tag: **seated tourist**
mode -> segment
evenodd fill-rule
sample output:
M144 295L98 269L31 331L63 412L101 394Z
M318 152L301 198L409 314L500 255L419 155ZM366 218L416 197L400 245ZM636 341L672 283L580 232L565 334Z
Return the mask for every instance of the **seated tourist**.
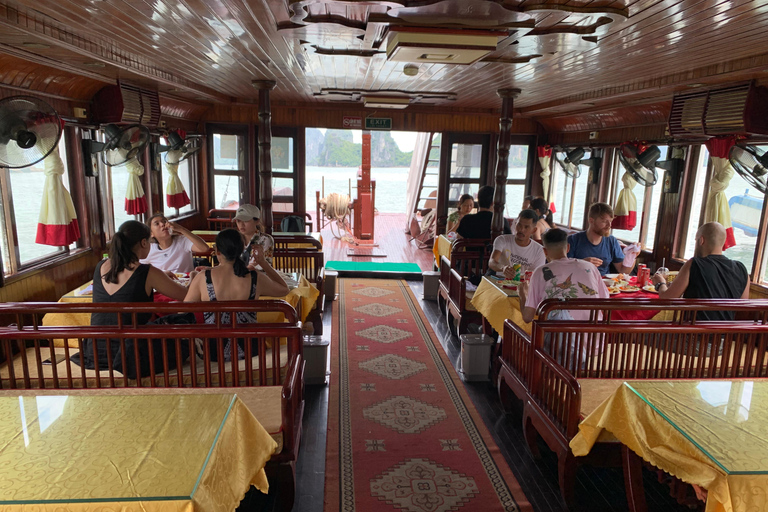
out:
M147 222L152 234L149 256L139 261L143 264L150 264L172 276L175 272L188 273L194 269L192 251L201 252L208 252L209 248L205 241L193 234L189 230L178 224L169 222L163 214L154 214Z
M241 300L254 300L263 295L277 297L283 297L289 293L288 287L283 279L264 258L261 246L256 245L253 250L253 260L264 272L250 270L240 257L244 250L242 235L233 229L224 229L216 236L216 249L219 265L211 269L207 269L192 280L185 298L185 302ZM237 323L256 323L256 314L244 311L237 313ZM216 339L209 342L211 360L217 360L218 354ZM227 340L224 349L224 357L226 361L231 360L232 352L231 340ZM244 342L238 340L237 347L238 360L245 358ZM216 323L216 315L212 313L204 313L205 323ZM231 319L228 313L222 313L221 318L222 325L230 323ZM254 344L252 354L256 356L257 348Z
M618 273L630 273L634 267L637 255L640 249L638 244L632 244L623 251L617 239L611 235L611 224L614 216L612 207L605 203L595 203L589 208L588 219L589 226L586 231L573 234L568 237L569 250L568 257L586 261L598 268L601 277L610 272L610 265L614 265Z
M554 227L546 220L549 213L549 206L545 200L541 197L537 197L532 199L530 205L530 209L534 210L537 214L538 218L532 238L537 241L541 241L543 234L550 229Z
M460 222L464 216L468 215L474 208L474 199L472 195L468 194L465 194L460 197L457 210L449 215L447 221L446 233L454 232L458 227Z
M514 223L515 229L515 235L501 235L496 238L493 245L493 250L489 262L489 268L495 272L497 276L509 279L514 279L517 273L521 275L546 263L546 258L541 245L532 241L531 236L535 229L535 224L539 216L532 210L523 210ZM520 268L518 272L512 267L516 264L520 264Z
M749 275L743 263L730 259L722 254L722 248L726 239L726 229L718 222L710 222L701 226L696 233L695 252L693 257L685 262L674 281L667 286L666 276L657 272L652 278L661 299L686 298L699 298L748 299L750 287ZM715 320L732 321L735 317L734 311L699 311L696 320Z
M271 235L267 234L263 224L260 219L261 213L259 208L250 204L246 204L239 207L234 217L237 229L243 237L246 245L241 257L251 270L258 268L254 258L254 248L257 246L261 247L261 253L267 262L272 266L272 260L274 248L274 241Z
M183 300L187 293L187 289L171 279L161 270L149 264L141 264L140 260L146 258L150 251L150 228L137 221L130 220L122 224L112 239L109 250L109 258L98 263L93 276L93 303L153 302L155 290L173 299ZM107 370L109 362L107 356L106 340L93 340L89 339L84 342L83 352L74 356L72 360L90 369L94 368L94 356L93 343L97 344L98 362L100 370ZM92 313L91 318L91 326L109 326L118 325L117 313ZM110 351L115 369L121 369L120 343L116 340L110 340ZM150 319L151 313L137 314L138 324L146 324ZM124 324L132 324L131 315L124 312L122 320Z
M492 208L493 204L494 188L489 185L479 188L477 202L478 209L477 213L465 215L461 220L456 231L459 236L463 238L476 239L491 239L491 225L493 214ZM503 234L511 234L511 230L506 220L507 219L503 219Z
M567 233L560 229L552 229L545 233L542 240L545 254L549 262L535 269L529 281L522 282L518 288L521 312L525 322L531 322L540 303L545 299L552 298L564 300L579 298L609 298L608 291L595 265L586 261L568 258L569 248ZM590 311L584 310L569 311L570 319L581 320L589 319Z

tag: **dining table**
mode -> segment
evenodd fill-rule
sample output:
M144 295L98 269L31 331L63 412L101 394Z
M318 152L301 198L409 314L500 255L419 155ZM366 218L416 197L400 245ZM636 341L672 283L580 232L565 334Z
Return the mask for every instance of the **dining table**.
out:
M263 468L279 446L235 393L138 394L134 395L68 394L60 391L57 395L11 396L6 393L0 397L0 434L4 444L0 454L0 512L35 509L43 511L138 510L145 512L158 512L235 510L251 484L266 494L270 488Z
M304 322L319 296L319 292L316 286L309 282L301 273L292 273L291 278L297 282L297 286L291 289L287 295L283 297L260 296L258 300L284 300L296 309L300 319ZM90 313L49 313L43 316L43 326L81 326L90 325ZM91 281L63 295L58 302L71 303L89 303L93 301L92 288L92 281ZM277 312L259 312L256 320L261 323L279 323L285 321L284 314ZM173 299L155 291L154 296L154 302L173 302ZM56 339L53 346L64 346L64 340ZM71 340L69 344L76 343L76 340Z
M579 424L579 431L569 444L575 456L586 456L606 431L640 458L687 483L706 489L706 512L747 512L768 510L768 379L704 380L682 379L678 380L644 380L624 382L604 401ZM637 498L644 500L641 492Z
M505 320L509 319L530 335L531 334L532 324L523 321L519 297L516 289L505 288L500 279L493 276L484 276L471 298L471 304L497 333L502 333ZM611 312L612 320L639 320L668 321L672 319L673 311L649 310L617 310ZM628 292L611 295L611 298L658 298L658 294L641 290L634 292ZM628 283L633 286L636 282L633 276Z

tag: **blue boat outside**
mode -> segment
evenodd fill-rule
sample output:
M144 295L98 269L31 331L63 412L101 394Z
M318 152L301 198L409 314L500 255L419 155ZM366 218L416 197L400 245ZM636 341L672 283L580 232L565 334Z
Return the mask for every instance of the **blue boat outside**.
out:
M748 194L749 190L745 190L744 195L735 196L730 198L729 203L732 226L736 229L740 229L748 236L753 237L757 236L763 205L763 198L752 196Z

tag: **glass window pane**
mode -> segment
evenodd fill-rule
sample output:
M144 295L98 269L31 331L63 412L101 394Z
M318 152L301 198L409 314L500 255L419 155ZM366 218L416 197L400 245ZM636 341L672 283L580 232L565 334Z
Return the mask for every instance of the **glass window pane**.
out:
M573 204L573 212L571 224L571 227L579 230L583 229L584 223L584 213L588 205L585 205L588 186L589 184L589 168L586 166L580 166L581 175L575 180L575 196ZM586 154L584 158L589 158Z
M471 178L476 179L480 178L482 159L482 145L476 144L453 144L452 148L450 174L450 178Z
M290 178L280 178L272 177L273 189L273 196L284 196L293 197L294 191L294 180Z
M645 244L645 248L649 250L653 249L657 229L660 204L663 189L664 173L664 169L657 169L658 177L657 183L652 187L651 194L650 209L648 213L648 226L646 240L639 241ZM659 160L666 160L669 156L669 150L668 146L659 146L661 154Z
M510 148L508 167L508 179L525 179L527 174L528 154L529 146L525 145L512 145Z
M292 137L273 137L271 146L272 168L273 172L283 172L294 173L294 166L293 157L294 151L293 147L294 141Z
M14 224L19 245L20 265L45 256L62 252L62 248L35 243L38 221L45 182L44 163L42 161L32 166L20 169L9 169L11 192L13 196ZM58 146L59 152L66 170L67 161L65 137L62 136ZM68 169L62 177L65 187L69 187ZM7 268L9 261L7 251L3 251L4 267Z
M214 175L214 203L213 207L217 209L237 209L239 204L240 190L240 180L238 176L232 176Z
M556 206L556 213L554 219L556 224L567 227L569 223L571 198L571 193L573 182L573 178L567 176L561 169L557 169L556 176L556 188L553 184L553 200Z
M731 219L736 245L723 252L725 256L742 262L746 267L747 271L751 274L753 261L755 256L759 223L762 205L765 196L737 173L735 173L725 191L726 197L730 205Z
M695 171L695 183L693 196L693 200L688 221L687 235L684 247L680 250L686 260L693 256L695 248L695 235L700 223L702 204L704 200L705 192L704 188L706 179L706 175L708 167L709 155L708 151L703 144L701 148L699 161Z
M505 205L504 214L506 218L515 218L519 215L525 195L525 185L513 185L507 184L506 188Z
M129 176L126 165L107 167L107 172L109 172L111 179L111 185L114 227L116 233L123 223L128 220L134 220L134 216L127 213L125 209L125 201Z
M475 183L467 184L460 184L454 183L449 185L449 190L448 209L450 210L457 207L459 198L464 194L471 194L477 201L477 193L479 189L479 185Z
M4 274L8 274L11 270L9 249L8 245L10 241L6 235L5 222L2 208L0 208L0 249L2 256L2 269L0 269ZM1 173L4 169L0 169Z
M641 224L643 220L643 216L645 201L646 187L638 183L631 189L635 195L637 204L637 222L635 227L631 230L624 230L616 229L612 230L612 235L621 240L632 243L640 241ZM615 175L618 180L616 187L616 197L618 201L619 193L623 190L623 184L621 179L624 174L625 170L617 157L615 165L616 165ZM612 206L615 208L615 202Z
M244 160L244 148L242 136L236 135L218 134L214 132L213 137L214 169L233 170L244 169L245 165Z

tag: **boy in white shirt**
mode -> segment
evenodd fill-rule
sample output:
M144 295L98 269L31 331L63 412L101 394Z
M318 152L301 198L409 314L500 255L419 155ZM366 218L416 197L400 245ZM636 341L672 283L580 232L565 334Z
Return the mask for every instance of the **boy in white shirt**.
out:
M520 274L530 271L546 263L546 259L543 248L537 243L532 241L531 237L536 227L538 216L533 210L528 209L521 212L515 223L515 235L500 235L495 239L489 263L489 268L496 272L497 276L509 279L514 279L516 273L512 267L516 264L521 265Z

